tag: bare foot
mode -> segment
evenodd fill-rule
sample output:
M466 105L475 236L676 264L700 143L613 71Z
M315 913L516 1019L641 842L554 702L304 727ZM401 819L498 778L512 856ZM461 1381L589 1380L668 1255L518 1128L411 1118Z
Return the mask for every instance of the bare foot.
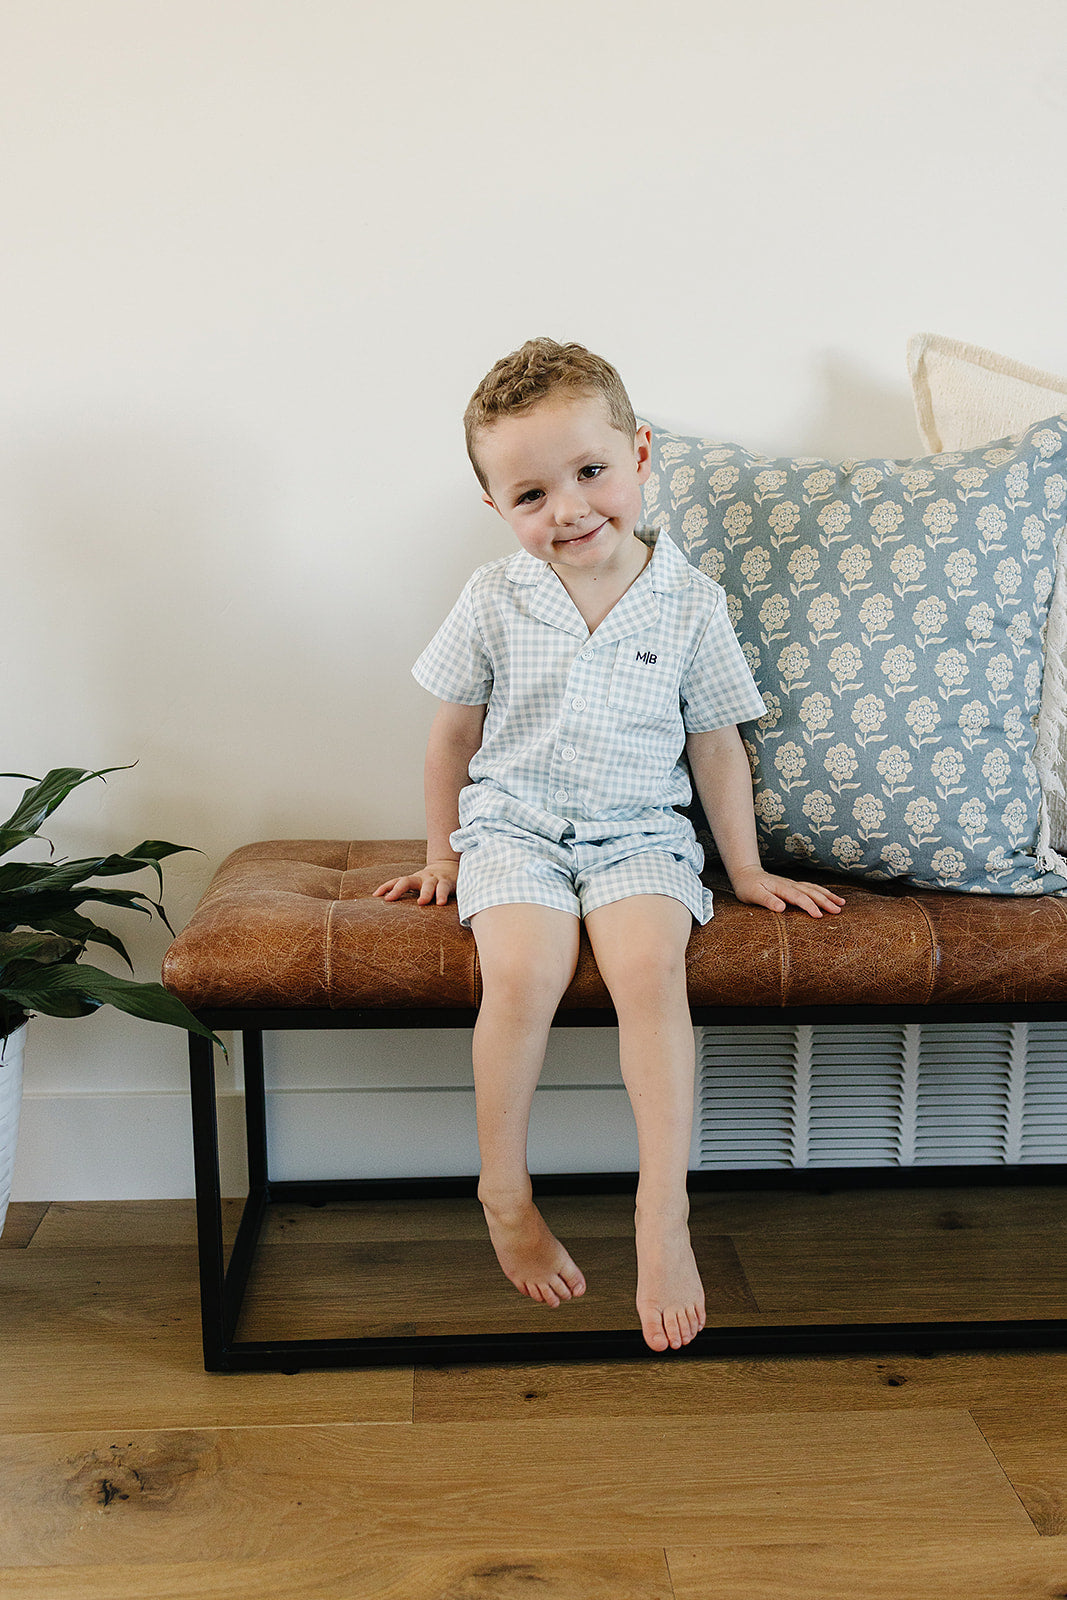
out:
M705 1297L691 1245L685 1215L669 1218L660 1213L649 1214L638 1211L636 1219L638 1282L636 1302L646 1343L654 1350L678 1349L691 1342L705 1325Z
M552 1307L585 1293L585 1278L563 1246L550 1231L536 1207L529 1198L490 1201L480 1193L491 1240L503 1272L518 1290L535 1301Z

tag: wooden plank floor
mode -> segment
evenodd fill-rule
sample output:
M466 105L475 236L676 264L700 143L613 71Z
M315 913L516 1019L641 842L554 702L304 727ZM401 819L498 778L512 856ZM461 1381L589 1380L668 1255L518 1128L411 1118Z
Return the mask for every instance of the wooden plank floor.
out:
M213 1376L201 1370L193 1209L188 1202L13 1206L0 1249L0 1595L43 1600L528 1600L975 1600L1048 1600L1067 1591L1067 1353L1003 1353L407 1369ZM1047 1188L695 1195L694 1230L718 1320L802 1320L815 1316L1059 1315L1067 1303L1067 1190ZM559 1326L558 1315L523 1305L496 1272L476 1210L463 1201L275 1209L265 1236L247 1319L252 1330L320 1334L360 1327ZM592 1285L569 1326L632 1322L632 1229L625 1197L556 1198L544 1207L575 1249Z

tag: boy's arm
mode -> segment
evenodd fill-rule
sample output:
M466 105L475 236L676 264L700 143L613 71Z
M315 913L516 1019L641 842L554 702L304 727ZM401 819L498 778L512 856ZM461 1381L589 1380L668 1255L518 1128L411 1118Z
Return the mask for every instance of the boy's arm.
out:
M695 786L736 898L746 903L759 904L780 913L791 902L815 917L839 911L844 903L840 896L818 885L796 882L765 872L760 861L755 824L751 773L746 753L738 729L733 726L687 736L686 748Z
M456 886L459 857L450 845L450 835L459 828L459 794L469 783L469 764L480 747L486 707L441 702L431 727L425 760L425 794L427 829L427 865L420 872L388 881L375 891L376 896L393 901L414 892L420 905L447 903Z

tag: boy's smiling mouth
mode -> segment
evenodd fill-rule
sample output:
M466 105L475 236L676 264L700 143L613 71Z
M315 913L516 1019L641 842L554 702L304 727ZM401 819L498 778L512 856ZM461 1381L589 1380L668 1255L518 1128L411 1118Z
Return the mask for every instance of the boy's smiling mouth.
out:
M556 538L555 544L569 545L591 541L601 530L606 524L606 520L587 532L587 533L566 538Z

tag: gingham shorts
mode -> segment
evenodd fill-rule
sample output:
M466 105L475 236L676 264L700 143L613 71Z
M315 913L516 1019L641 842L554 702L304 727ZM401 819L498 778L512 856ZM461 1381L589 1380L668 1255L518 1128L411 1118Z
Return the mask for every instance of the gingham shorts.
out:
M559 842L500 821L477 820L451 836L454 847L461 851L456 896L461 924L468 927L472 916L494 905L519 903L543 905L582 917L601 906L630 897L649 894L669 896L683 903L702 926L713 917L712 894L699 880L704 854L692 833L687 841L683 829L668 834L635 833L589 842L566 836Z

